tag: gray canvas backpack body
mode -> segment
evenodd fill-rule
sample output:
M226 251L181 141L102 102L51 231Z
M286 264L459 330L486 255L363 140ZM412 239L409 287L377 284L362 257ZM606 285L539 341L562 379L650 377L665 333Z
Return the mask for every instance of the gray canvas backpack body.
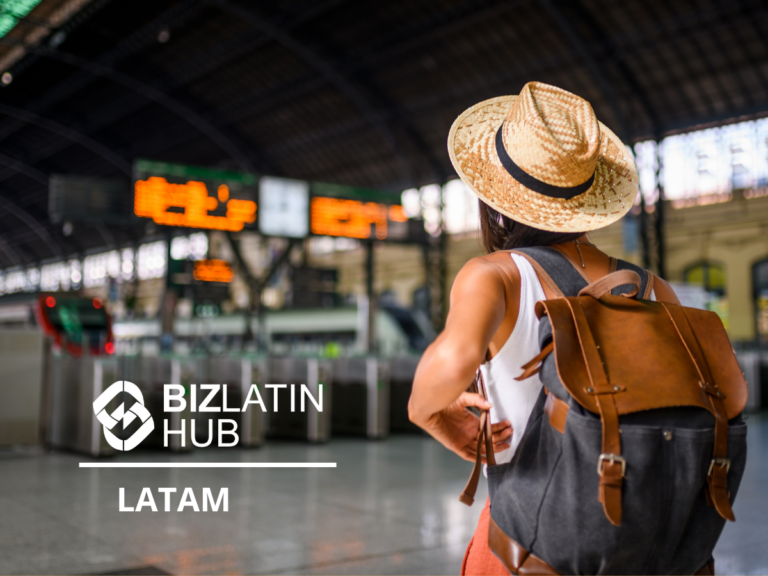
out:
M489 546L513 574L711 574L711 554L727 519L735 520L731 509L746 463L746 426L740 417L746 403L747 387L721 322L715 313L649 301L654 276L631 264L612 260L613 273L590 285L565 257L552 248L528 248L516 250L532 263L540 278L561 291L562 297L537 303L541 354L526 364L520 380L538 373L544 386L511 463L495 465L489 440L490 420L483 412L477 451L485 441L491 508ZM470 505L479 474L478 464L461 500ZM486 392L479 371L479 392Z

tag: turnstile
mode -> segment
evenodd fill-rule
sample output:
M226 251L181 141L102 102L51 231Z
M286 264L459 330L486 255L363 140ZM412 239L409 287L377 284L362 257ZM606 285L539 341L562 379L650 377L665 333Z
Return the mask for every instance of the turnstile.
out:
M391 381L390 386L390 429L394 432L422 432L420 428L410 421L408 415L408 405L416 370L421 357L410 356L390 358Z
M390 384L389 363L385 360L371 357L367 358L338 358L333 360L334 390L334 408L332 418L332 433L362 435L372 438L383 438L389 434L390 426L389 418Z
M260 397L264 400L267 369L267 361L265 357L256 356L248 357L211 357L206 360L205 382L220 384L226 387L227 408L241 410L246 399L253 401L259 397L251 393L251 387L256 386ZM256 404L249 404L245 412L198 413L194 415L196 422L196 440L201 444L208 440L210 430L217 431L218 421L221 417L237 421L240 446L259 446L263 444L267 426L268 413ZM209 405L223 410L223 389ZM264 408L269 411L269 405L265 403Z
M118 380L118 363L115 357L74 357L66 355L52 356L50 375L50 419L48 443L53 447L66 449L96 456L111 454L115 451L107 442L102 430L102 424L98 421L94 412L93 403L109 386ZM107 405L109 414L117 408L121 399L116 398Z
M183 433L169 433L167 448L173 451L183 451L190 450L194 447L191 441L191 419L192 415L189 404L189 385L198 382L198 375L201 371L200 361L197 357L149 356L127 356L120 359L120 379L132 382L142 391L145 405L155 423L154 430L140 446L147 448L164 448L164 438L166 419L169 432L183 431ZM165 384L181 384L185 390L186 407L181 411L166 413L163 409L163 392Z
M285 384L286 388L265 388L264 398L269 414L267 426L267 436L300 438L313 442L324 442L328 440L331 432L332 398L332 374L330 361L324 359L293 357L271 357L267 364L269 384ZM306 385L308 392L318 401L322 396L322 411L318 410L311 401L305 401L305 412L300 411L301 384ZM290 398L292 384L296 401L291 411ZM278 394L278 410L274 410L274 394Z
M763 398L761 387L761 356L759 352L755 351L743 351L736 354L738 361L743 372L748 385L748 400L746 410L751 411L756 411L760 409L762 404ZM768 361L768 357L764 358Z
M15 445L35 445L41 442L41 416L45 424L45 415L41 413L41 403L46 387L44 383L46 373L50 367L50 340L46 338L41 330L13 330L0 330L0 446Z

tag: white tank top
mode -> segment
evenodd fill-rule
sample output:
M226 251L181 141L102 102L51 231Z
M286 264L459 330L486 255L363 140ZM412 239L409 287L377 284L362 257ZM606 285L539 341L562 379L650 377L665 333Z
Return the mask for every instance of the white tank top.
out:
M495 423L504 420L510 420L514 435L508 441L511 447L504 451L495 453L496 464L503 464L511 461L521 440L533 409L542 388L542 383L537 374L522 381L513 380L524 372L521 367L536 356L540 351L538 343L538 335L539 321L535 314L535 303L546 298L537 275L533 268L525 257L515 254L510 254L518 269L521 281L520 286L520 304L515 327L507 340L495 356L480 366L491 405L491 421ZM656 299L654 290L651 294L651 301Z
M513 432L509 449L495 454L497 464L507 463L511 460L521 440L529 418L542 388L542 384L537 374L523 381L517 381L513 379L522 374L522 366L533 358L539 353L538 338L539 321L536 317L534 308L537 301L544 300L545 296L537 275L529 262L520 255L510 254L519 271L520 279L520 302L517 320L514 329L502 347L492 359L480 366L491 405L491 419L493 423L505 420L510 420Z

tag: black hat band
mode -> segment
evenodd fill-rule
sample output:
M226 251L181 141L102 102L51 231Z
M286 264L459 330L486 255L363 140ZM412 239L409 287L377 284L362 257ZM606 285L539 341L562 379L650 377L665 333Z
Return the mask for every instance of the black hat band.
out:
M498 156L504 168L514 179L527 188L543 195L555 198L570 199L588 190L594 182L595 177L595 173L585 182L576 186L570 187L561 187L549 184L538 179L527 173L514 162L508 154L504 146L502 136L503 124L496 133L495 145Z

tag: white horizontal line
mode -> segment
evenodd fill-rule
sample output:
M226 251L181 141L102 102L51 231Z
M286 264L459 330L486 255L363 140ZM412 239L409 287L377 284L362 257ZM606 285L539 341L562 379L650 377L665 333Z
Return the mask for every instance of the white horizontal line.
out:
M184 463L164 462L79 462L79 468L337 468L337 462L204 462L188 462Z

